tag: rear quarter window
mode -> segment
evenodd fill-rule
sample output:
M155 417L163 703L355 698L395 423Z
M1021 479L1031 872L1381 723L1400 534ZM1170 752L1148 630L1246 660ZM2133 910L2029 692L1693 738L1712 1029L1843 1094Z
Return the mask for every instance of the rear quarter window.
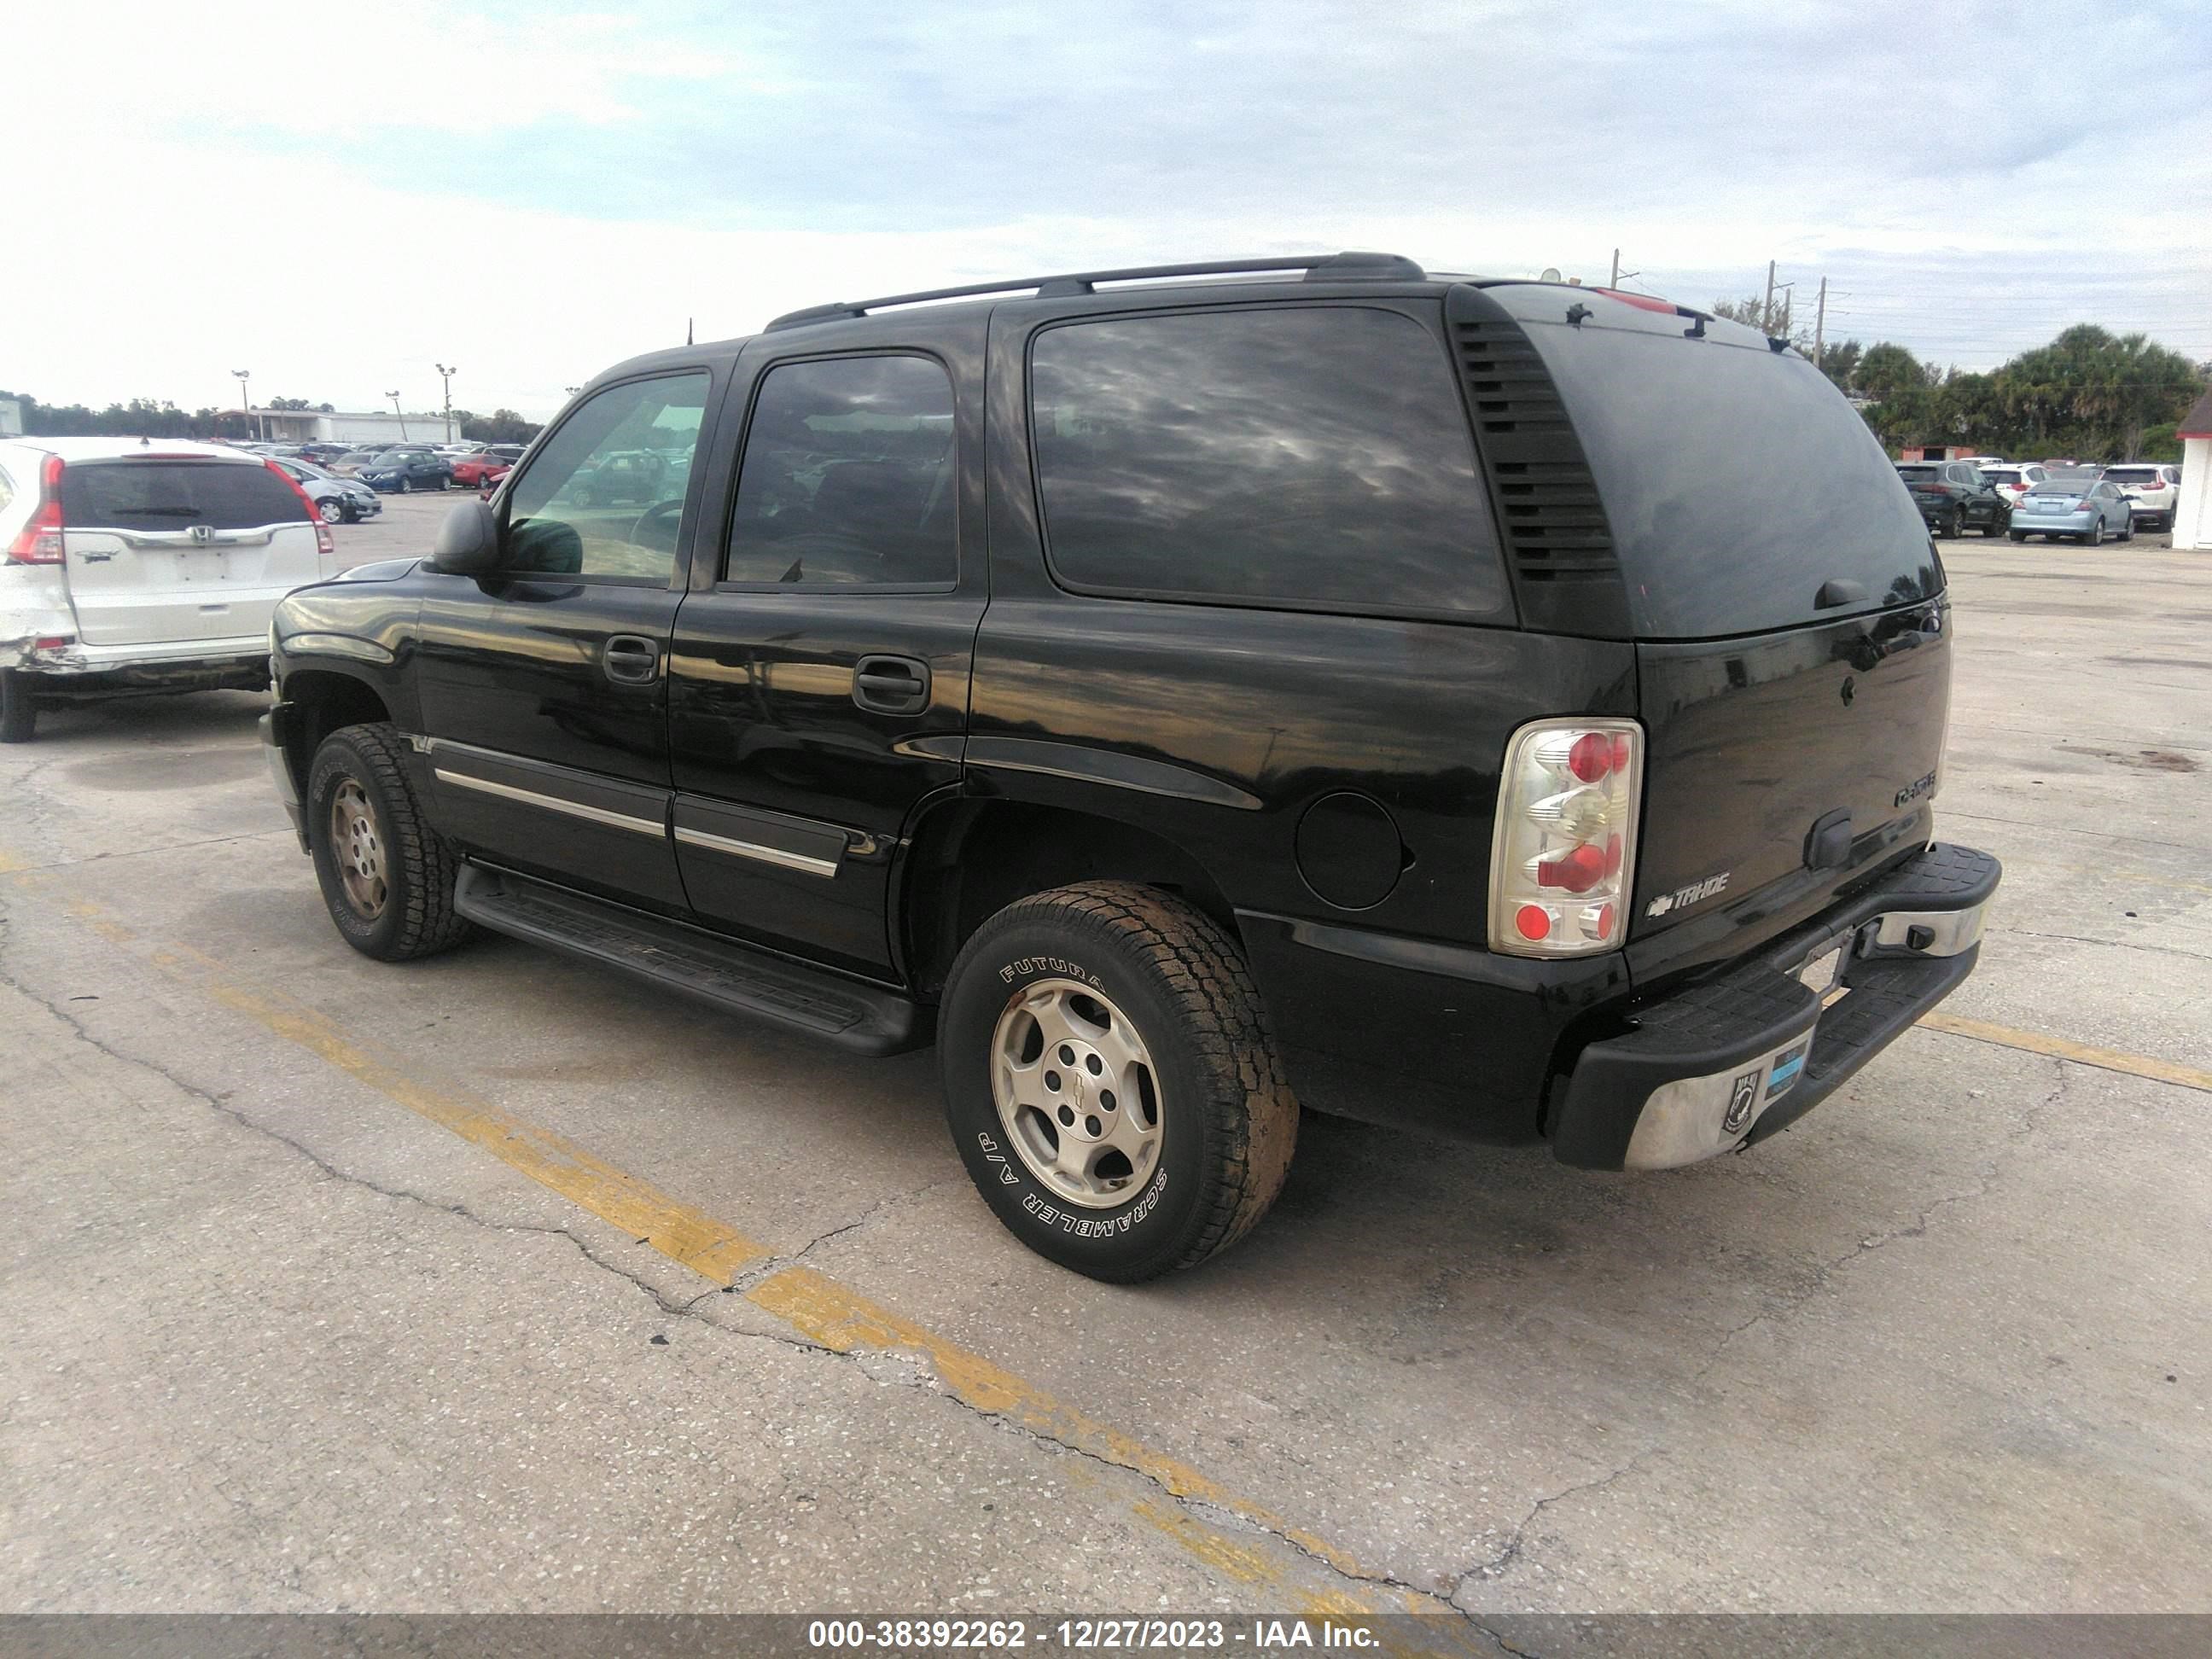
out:
M1410 316L1365 307L1308 307L1170 313L1074 323L1045 329L1031 346L1031 397L1036 471L1051 568L1062 583L1083 590L1224 604L1495 617L1509 602L1497 536L1449 362L1439 341Z
M146 530L176 529L202 523L221 530L249 529L308 519L309 510L294 487L268 467L218 461L125 459L70 464L63 473L62 500L64 521L70 528L114 527Z

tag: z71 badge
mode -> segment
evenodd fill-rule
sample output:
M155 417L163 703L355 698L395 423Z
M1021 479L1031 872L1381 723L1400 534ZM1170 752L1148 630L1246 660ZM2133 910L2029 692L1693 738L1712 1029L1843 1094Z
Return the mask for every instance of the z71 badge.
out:
M1717 895L1724 890L1732 872L1723 872L1651 900L1646 908L1647 917L1658 917Z

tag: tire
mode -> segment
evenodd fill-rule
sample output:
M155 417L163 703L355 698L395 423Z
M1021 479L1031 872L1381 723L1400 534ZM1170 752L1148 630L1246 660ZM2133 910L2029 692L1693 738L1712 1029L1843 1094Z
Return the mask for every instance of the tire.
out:
M343 727L323 740L310 767L304 805L314 867L328 909L341 935L362 953L382 961L404 961L446 951L470 938L474 928L452 908L459 860L422 814L403 765L405 744L389 722ZM337 824L363 808L369 816L365 837L339 848Z
M398 489L399 494L413 494L413 487L411 477L403 474L399 480Z
M327 496L317 503L317 514L321 521L326 525L342 522L347 515L343 497Z
M2100 517L2088 532L2082 536L2081 542L2085 547L2094 548L2101 546L2105 538L2104 525Z
M2027 539L2027 532L2018 530L2009 530L2008 533L2009 540L2016 544L2025 544Z
M1938 524L1938 537L1943 539L1957 539L1960 538L1963 529L1961 516L1959 511L1954 508L1940 517Z
M33 696L30 678L17 669L0 669L0 743L18 744L31 742L34 736L38 710Z
M947 1118L960 1154L987 1205L1023 1243L1063 1267L1105 1282L1132 1283L1194 1265L1243 1237L1279 1194L1294 1152L1298 1115L1255 988L1231 939L1206 916L1162 892L1132 883L1097 881L1042 891L998 911L965 944L949 976L940 1012L939 1044ZM1060 1147L1060 1132L1036 1103L1002 1116L995 1081L1018 1063L1036 1074L1007 1091L1016 1103L1032 1088L1069 1127L1068 1144L1100 1173L1088 1194L1073 1197L1073 1180L1048 1181L1033 1164ZM1122 1134L1145 1138L1152 1150L1133 1156L1109 1143ZM1055 1066L1055 1060L1080 1048L1077 1065Z
M2116 539L2124 544L2131 543L2135 536L2135 526L2133 517L2130 514L2124 528Z
M596 504L596 495L589 487L580 487L571 491L573 502L580 508L589 508Z

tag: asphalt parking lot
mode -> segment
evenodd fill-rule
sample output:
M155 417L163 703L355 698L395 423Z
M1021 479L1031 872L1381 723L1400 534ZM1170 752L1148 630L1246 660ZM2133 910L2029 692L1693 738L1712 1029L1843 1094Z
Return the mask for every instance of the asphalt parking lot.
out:
M863 1062L657 999L641 987L501 939L406 969L357 957L333 933L262 767L253 696L219 693L46 715L34 744L0 750L0 1142L6 1149L0 1409L0 1611L1358 1610L1497 1616L1566 1610L2136 1611L2203 1608L2212 1586L2212 559L2148 538L2101 549L1948 544L1960 654L1940 827L2007 864L1980 969L1957 995L1792 1131L1743 1158L1634 1179L1310 1119L1285 1198L1251 1239L1199 1272L1133 1290L1076 1279L1016 1246L976 1200L943 1131L932 1054ZM419 496L337 534L348 562L423 550L452 497Z

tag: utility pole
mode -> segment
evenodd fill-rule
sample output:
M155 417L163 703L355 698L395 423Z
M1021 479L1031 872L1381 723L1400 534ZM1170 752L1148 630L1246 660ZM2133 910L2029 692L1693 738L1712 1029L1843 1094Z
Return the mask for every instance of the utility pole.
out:
M1771 258L1762 310L1761 332L1771 336L1772 332L1773 310L1773 300L1778 263Z
M1825 305L1827 280L1824 275L1820 280L1816 313L1814 361L1816 368L1823 368L1825 320Z
M394 404L395 414L398 417L403 441L406 441L408 436L404 419L404 411L400 406L400 392L395 389L386 393Z
M443 404L443 428L445 441L449 443L453 442L455 435L453 424L450 391L450 380L458 371L457 367L449 367L440 363L434 364L444 384Z
M1607 287L1611 289L1618 289L1620 273L1620 249L1616 247L1613 251L1610 276Z
M241 386L241 412L246 432L250 439L253 432L249 394L250 370L242 369L232 371L234 377L240 380Z

